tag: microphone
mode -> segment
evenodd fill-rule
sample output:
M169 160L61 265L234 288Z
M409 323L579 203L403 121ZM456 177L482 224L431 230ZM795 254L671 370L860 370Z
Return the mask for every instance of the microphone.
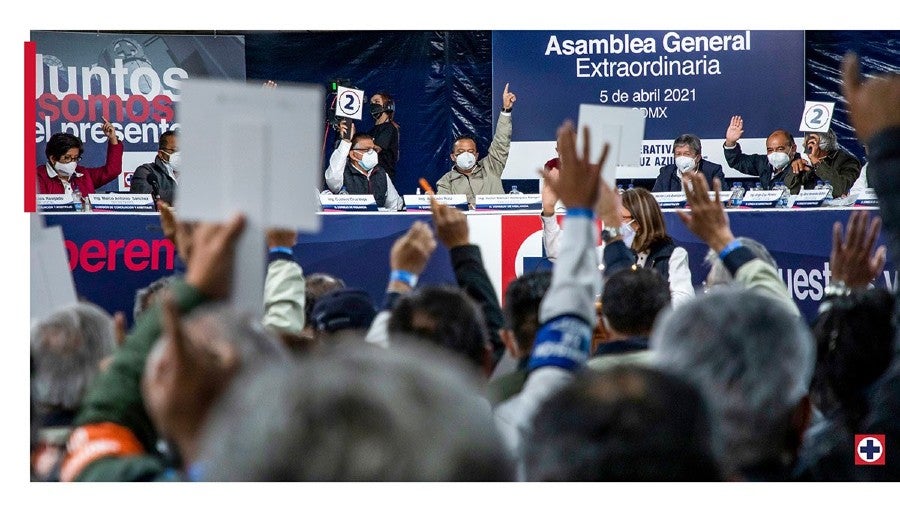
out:
M148 183L151 187L153 196L154 209L158 209L157 202L160 198L159 184L157 176L151 172L146 178Z

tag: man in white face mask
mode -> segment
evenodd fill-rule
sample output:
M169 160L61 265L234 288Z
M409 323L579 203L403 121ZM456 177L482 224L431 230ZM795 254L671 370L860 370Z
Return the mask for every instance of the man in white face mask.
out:
M138 167L133 174L130 189L132 193L142 193L156 195L168 204L173 206L178 175L179 177L181 154L179 149L177 132L169 130L160 135L158 152L154 162L144 164ZM156 175L156 190L152 183L152 178L148 180L149 175Z
M727 162L730 167L744 174L758 176L763 189L771 189L777 181L785 181L788 175L792 173L791 162L800 158L793 137L788 131L781 129L773 131L766 140L767 155L755 154L749 155L742 153L740 145L738 141L743 133L743 119L739 116L733 116L726 132L724 147L724 154Z
M403 203L388 174L378 163L378 156L372 136L364 133L355 133L355 127L351 121L341 123L341 140L329 159L329 165L325 172L326 187L336 195L344 188L350 195L363 195L372 194L380 210L399 211Z
M686 178L694 173L700 173L706 178L708 185L712 188L713 178L719 178L724 184L724 173L721 165L714 163L702 158L701 140L694 134L683 134L676 138L673 143L674 163L660 168L660 172L654 184L652 192L670 192L683 190L683 182Z
M516 95L509 91L508 82L504 88L502 107L493 139L488 151L488 156L480 160L475 140L470 136L460 136L454 141L450 157L455 165L437 181L437 194L466 194L470 209L474 209L476 195L485 194L504 194L501 178L508 157L512 131L511 114Z
M84 167L79 165L84 149L84 144L77 136L67 133L57 133L52 135L48 141L45 150L48 163L37 167L38 194L73 194L76 190L84 197L95 192L99 188L116 179L122 170L123 145L119 143L114 127L110 122L104 121L102 129L108 140L105 164L98 167Z

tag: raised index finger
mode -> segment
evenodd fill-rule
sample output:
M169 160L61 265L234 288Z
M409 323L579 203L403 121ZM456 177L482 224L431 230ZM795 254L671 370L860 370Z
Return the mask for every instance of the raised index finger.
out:
M508 94L508 89L509 83L506 83L504 90L504 95L507 94Z

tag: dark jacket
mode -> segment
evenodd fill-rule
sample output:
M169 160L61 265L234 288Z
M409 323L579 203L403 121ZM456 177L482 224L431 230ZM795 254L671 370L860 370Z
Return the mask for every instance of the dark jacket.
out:
M675 164L671 164L661 168L653 187L652 192L669 192L682 190L682 183L677 172L677 168ZM713 179L718 177L724 188L725 178L722 166L701 158L699 170L705 177L710 190L713 190Z
M386 172L380 165L376 165L369 173L368 178L360 172L355 169L348 159L344 171L343 184L349 194L357 195L362 194L372 194L378 207L385 207L388 189L388 177Z
M784 182L792 194L798 194L801 188L806 189L813 189L819 180L830 182L833 188L833 197L845 196L859 176L861 167L858 159L843 149L837 149L821 160L814 166L812 171L802 172L797 174L789 173L785 176Z
M603 253L604 275L607 278L619 270L630 267L637 263L637 257L634 251L626 246L620 239L606 245ZM669 260L676 247L674 243L668 240L659 240L651 244L644 268L657 270L665 281L669 281Z
M152 173L156 176L159 187L159 197L164 201L170 205L174 205L174 198L177 185L174 179L170 177L161 159L157 157L154 162L141 165L135 171L132 177L130 189L132 193L153 194L152 187L146 178Z
M505 346L499 336L499 330L504 326L504 321L498 298L482 261L480 249L477 245L456 246L450 250L451 261L458 285L470 297L481 306L493 351L493 365L496 366L503 354Z
M724 148L724 154L727 162L730 167L744 174L755 176L759 177L762 188L767 190L772 189L776 181L786 181L788 175L793 175L789 164L783 169L777 173L769 163L767 155L761 154L743 154L739 143L736 143L734 148ZM800 158L799 153L795 153L792 161Z
M396 184L395 175L396 164L399 158L399 130L392 120L384 123L373 126L369 133L373 138L375 144L382 149L378 153L378 163L387 173Z

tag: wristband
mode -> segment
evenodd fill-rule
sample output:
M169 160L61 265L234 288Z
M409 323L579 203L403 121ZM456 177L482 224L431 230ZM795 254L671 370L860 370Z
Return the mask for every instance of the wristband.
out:
M501 112L506 113L511 113L512 111L512 107L508 108L501 108Z
M404 270L392 270L390 276L389 281L397 281L402 282L408 285L412 288L416 286L418 279L418 275L412 273Z
M280 246L277 246L269 248L269 253L281 253L289 255L293 255L293 251L291 247Z
M594 220L594 213L593 209L589 208L579 207L575 207L571 208L568 208L566 212L566 217L579 217L586 218L590 220Z
M726 256L736 249L743 246L739 239L735 239L730 242L720 251L718 256L722 260L724 260Z

